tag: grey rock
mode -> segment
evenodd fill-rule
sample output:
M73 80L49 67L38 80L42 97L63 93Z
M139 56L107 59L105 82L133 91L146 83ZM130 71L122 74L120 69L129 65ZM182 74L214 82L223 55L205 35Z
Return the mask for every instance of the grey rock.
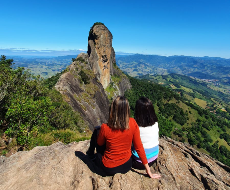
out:
M101 84L96 78L91 69L88 63L88 55L83 53L78 55L77 59L81 57L85 61L75 61L68 67L68 71L61 75L55 87L63 96L64 100L71 105L74 110L80 113L84 121L86 121L90 129L93 130L95 126L97 126L107 122L109 110L109 102L107 97ZM80 74L79 76L80 71L84 71L84 72L88 73L89 80L89 84L84 84L81 80Z

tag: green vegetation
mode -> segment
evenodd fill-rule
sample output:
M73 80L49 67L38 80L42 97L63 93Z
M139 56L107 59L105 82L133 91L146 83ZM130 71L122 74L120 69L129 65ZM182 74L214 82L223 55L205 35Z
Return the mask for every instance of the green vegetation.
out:
M43 134L42 133L37 136L38 137L31 140L30 148L32 148L36 146L47 146L55 142L61 141L62 142L66 144L76 141L76 142L84 140L86 140L90 139L90 137L85 135L85 136L80 133L77 131L73 131L69 129L63 129L59 130L55 130L51 132Z
M191 78L186 76L175 74L169 74L171 75L158 76L154 76L146 75L138 78L142 78L162 85L171 89L179 94L182 98L187 99L203 108L213 112L220 116L229 120L230 116L228 111L230 106L229 101L230 103L230 95L221 91L217 91L210 87L214 85L215 84L205 82L200 80Z
M155 83L153 83L148 80L141 80L130 77L130 81L132 85L132 89L126 92L125 95L129 100L132 116L134 110L136 101L139 97L143 96L147 97L151 100L154 105L159 121L159 125L160 135L168 136L183 142L187 142L193 146L201 151L205 151L213 157L230 166L230 161L228 156L230 153L230 148L229 143L230 137L229 132L230 126L230 122L220 117L218 117L208 111L203 109L195 104L192 103L178 94L167 88Z
M78 113L74 112L70 106L65 102L64 102L61 94L52 88L57 80L58 78L58 74L51 79L44 81L39 77L34 76L22 68L12 69L13 59L8 59L4 56L1 56L0 65L0 116L0 130L8 136L16 139L16 145L20 146L24 149L33 148L32 143L36 138L52 131L64 129L69 129L69 130L82 132L86 126ZM83 133L82 136L86 136Z
M95 107L95 94L99 89L99 87L95 84L96 80L95 82L96 77L94 73L90 68L85 59L81 57L78 57L73 65L73 66L70 71L70 72L74 77L76 79L80 82L80 87L82 91L77 95L75 93L74 97L80 105L83 110L86 111L86 103L91 107L94 109ZM64 98L68 101L69 101L67 96Z
M72 57L72 62L77 61L87 64L86 60L84 58L80 57L76 58L77 59L73 58Z
M122 77L123 76L116 75L112 75L111 78L114 83L119 84L120 81L121 83Z
M230 166L229 155L230 157L230 115L229 96L219 83L214 82L208 83L180 75L172 74L165 76L157 76L147 75L139 78L145 78L145 80L140 80L129 77L133 88L125 93L126 97L129 99L132 117L136 100L141 96L148 97L153 103L159 120L160 136L165 135L180 141L189 143L198 150L208 153L213 157ZM72 111L72 109L63 99L69 100L67 96L62 95L53 88L62 73L58 73L50 78L45 80L39 77L31 74L21 67L14 69L13 60L2 56L0 62L0 135L6 134L8 139L12 137L13 141L7 148L1 151L1 154L5 155L14 147L25 149L30 149L36 146L43 145L49 145L55 142L60 141L67 143L81 140L88 139L90 134L79 114ZM84 88L84 92L74 98L81 102L86 102L91 106L95 105L91 98L99 88L91 82L95 77L92 71L88 70L84 58L80 59L74 59L76 68L70 72L81 82L81 88ZM130 71L140 75L154 71L156 73L167 74L168 71L164 68L164 62L159 58L159 68L150 69L148 64L144 59L130 64ZM116 93L116 87L121 81L124 74L118 68L114 62L114 67L119 74L111 77L112 81L105 91L111 100ZM55 65L55 72L59 71L64 69L63 65ZM40 65L44 70L39 69L39 72L46 72L47 64ZM198 61L195 63L197 67L207 65ZM178 65L179 61L175 61L173 57L171 64ZM185 64L189 64L189 60L181 58ZM172 66L172 70L180 72L181 70ZM83 110L87 108L82 104ZM205 77L211 77L211 74ZM207 110L202 108L207 107Z
M91 28L90 27L90 31L92 31L93 27L97 25L104 25L104 23L100 22L95 22Z
M82 69L79 73L80 78L81 76L81 81L85 83L83 84L89 84L90 83L90 79L87 75Z
M51 77L43 81L45 82L43 84L50 89L52 89L55 85L60 77L65 71L66 73L66 69L64 70L63 71L58 73Z
M196 98L194 98L194 101L196 104L204 109L206 108L207 104L207 102L203 100Z
M107 96L110 102L112 102L114 98L115 94L117 91L117 89L114 82L110 82L110 83L105 90L105 91L107 94Z
M116 65L116 63L113 63L114 68L118 74L115 74L111 76L111 81L107 88L106 87L105 91L110 102L112 102L112 101L118 93L120 82L121 82L123 77L127 77L126 76Z

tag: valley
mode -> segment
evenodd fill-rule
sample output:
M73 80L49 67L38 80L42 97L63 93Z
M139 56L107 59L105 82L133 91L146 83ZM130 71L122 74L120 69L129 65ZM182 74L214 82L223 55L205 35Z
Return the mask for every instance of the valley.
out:
M11 67L15 68L19 67L23 67L26 69L24 70L29 70L32 74L36 75L40 75L43 78L48 78L56 74L57 73L62 71L68 66L72 63L72 58L76 58L78 56L76 55L69 55L69 56L49 57L27 57L13 56L9 56L9 59L13 59L15 64Z

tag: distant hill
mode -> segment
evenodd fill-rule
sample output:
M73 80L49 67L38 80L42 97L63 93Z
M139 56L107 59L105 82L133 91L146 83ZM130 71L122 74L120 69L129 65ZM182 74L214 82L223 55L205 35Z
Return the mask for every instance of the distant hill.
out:
M72 63L72 58L76 58L78 56L76 55L68 55L68 56L48 57L23 57L15 56L9 57L13 59L15 64L14 63L13 68L22 67L26 68L24 69L29 69L31 73L35 75L39 75L44 78L48 78L54 75L59 72L60 72L67 68L66 67Z
M205 77L208 77L204 79L221 79L229 77L230 71L230 59L227 59L215 57L203 57L181 56L168 56L148 55L137 54L121 57L117 57L117 65L125 72L132 76L139 76L147 74L158 75L173 73L181 74L185 75L192 76L202 79Z
M165 75L145 75L137 77L137 78L141 79L145 79L162 85L180 94L180 96L196 104L205 109L207 109L221 115L223 117L230 119L229 115L226 111L227 109L230 113L230 97L229 90L225 89L223 85L221 85L219 81L215 80L202 80L182 75L171 73L173 74Z

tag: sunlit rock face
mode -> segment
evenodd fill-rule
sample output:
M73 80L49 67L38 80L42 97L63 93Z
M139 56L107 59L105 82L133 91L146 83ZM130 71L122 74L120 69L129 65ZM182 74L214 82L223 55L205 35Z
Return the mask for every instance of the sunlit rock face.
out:
M112 65L114 61L115 63L115 55L114 50L112 46L112 35L111 33L106 26L102 24L103 25L96 25L91 28L88 39L88 47L89 63L93 71L102 85L104 89L108 86L110 82L110 78L113 73L113 67Z

